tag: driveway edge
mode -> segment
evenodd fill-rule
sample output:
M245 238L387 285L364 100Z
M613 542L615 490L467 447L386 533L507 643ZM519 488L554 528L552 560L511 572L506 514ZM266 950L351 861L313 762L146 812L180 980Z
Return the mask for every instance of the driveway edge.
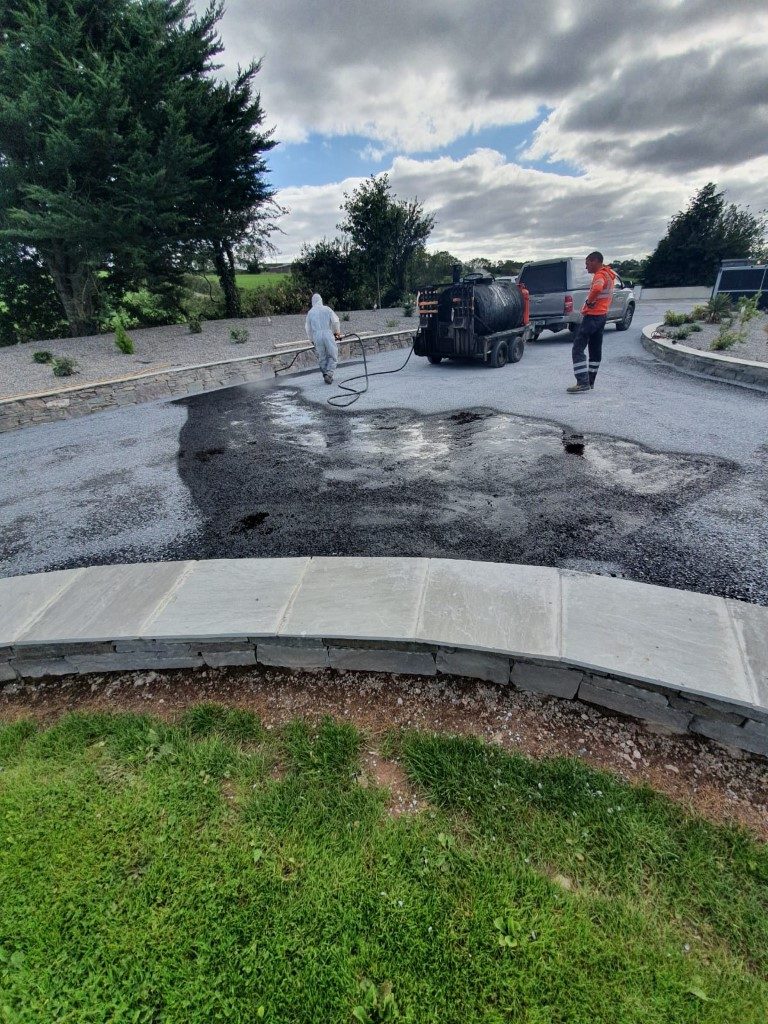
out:
M658 358L687 373L710 377L726 383L734 384L754 390L768 392L768 364L750 360L743 360L713 352L705 352L653 336L662 325L658 323L642 328L642 343L644 348Z
M257 381L268 380L292 367L299 371L317 366L311 345L298 343L293 346L282 346L277 351L215 362L171 368L73 386L52 392L21 395L0 399L0 432L8 431L47 422L75 418L97 412L161 399L178 398ZM414 332L409 329L361 336L368 353L375 354L410 346ZM339 357L347 360L355 354L356 342L350 340L339 343Z
M377 671L432 676L441 673L482 679L553 697L581 700L673 732L697 734L768 758L768 608L687 591L550 568L445 559L361 558L240 559L103 566L0 579L0 684L16 692L25 680L76 674L230 666L266 665L305 670Z

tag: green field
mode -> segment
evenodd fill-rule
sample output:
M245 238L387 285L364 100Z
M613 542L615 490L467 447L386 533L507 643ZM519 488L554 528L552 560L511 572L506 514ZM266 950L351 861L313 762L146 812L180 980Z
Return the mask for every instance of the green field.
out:
M259 274L254 274L240 273L236 275L236 282L238 287L246 289L252 289L264 287L286 279L291 275L284 273L264 272Z
M395 1021L434 1024L765 1024L768 1006L768 852L741 832L693 818L665 799L571 760L533 761L472 740L408 733L394 733L380 749L422 800L421 812L394 817L388 811L388 793L361 771L360 760L376 741L332 721L268 731L249 712L205 705L190 709L176 726L133 715L69 715L45 731L25 721L0 728L0 1020L5 1024L210 1024L214 1022L304 1024Z

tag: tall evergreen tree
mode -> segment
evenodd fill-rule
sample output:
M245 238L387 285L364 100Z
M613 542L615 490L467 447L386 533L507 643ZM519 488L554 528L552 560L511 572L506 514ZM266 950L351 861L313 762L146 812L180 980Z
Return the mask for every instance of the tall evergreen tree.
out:
M757 256L761 256L766 226L765 217L752 214L748 209L725 203L725 193L717 190L717 184L710 182L700 189L692 198L687 208L671 219L666 237L662 238L643 267L644 284L651 287L708 285L714 283L720 262L724 259Z
M259 65L250 65L231 86L214 81L214 58L223 49L215 30L224 10L220 2L211 3L204 13L196 17L188 0L0 0L0 228L5 238L36 249L51 275L74 336L95 330L101 290L149 278L168 279L181 272L184 254L206 245L216 260L246 231L248 219L268 191L263 183L264 164L253 156L273 145L267 137L250 134L263 116L250 87Z

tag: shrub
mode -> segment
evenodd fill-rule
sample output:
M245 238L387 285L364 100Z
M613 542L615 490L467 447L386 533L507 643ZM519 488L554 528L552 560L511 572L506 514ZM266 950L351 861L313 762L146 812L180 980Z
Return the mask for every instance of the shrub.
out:
M412 297L409 297L404 300L402 309L403 317L412 317L414 313L414 301Z
M115 329L115 342L116 346L121 353L128 355L134 354L135 350L133 341L127 333L125 328L122 323L117 322Z
M46 350L40 350L34 352L32 357L34 362L40 364L47 364L53 362L53 356L51 352Z
M692 327L687 325L670 332L670 338L675 341L684 341L689 337L692 331Z
M344 322L349 322L351 318L349 312L345 312L340 314L340 320Z
M65 377L73 375L76 369L76 364L75 360L69 357L59 357L52 360L53 374L58 377Z
M398 327L398 321L395 319L390 319L386 321L386 326L389 330Z
M230 330L230 338L233 343L240 344L248 342L249 338L249 331L245 328L234 328Z
M689 328L690 332L697 332L697 333L702 331L702 329L701 325L697 323L692 323Z
M706 311L704 319L709 323L719 323L724 319L730 319L733 313L731 296L723 293L719 293L709 299L705 307Z
M739 316L741 324L744 325L762 314L759 308L759 303L762 293L758 293L751 298L742 297L739 301Z
M693 308L690 315L694 321L699 320L703 320L707 317L708 313L708 307L705 305L698 305Z
M735 344L744 342L744 334L731 329L728 325L724 324L720 328L717 336L713 341L710 348L715 351L731 349Z
M202 321L200 317L192 315L188 319L188 329L190 334L195 334L202 333Z
M687 321L687 314L677 313L671 310L667 310L664 317L664 324L668 326L678 327L684 325Z

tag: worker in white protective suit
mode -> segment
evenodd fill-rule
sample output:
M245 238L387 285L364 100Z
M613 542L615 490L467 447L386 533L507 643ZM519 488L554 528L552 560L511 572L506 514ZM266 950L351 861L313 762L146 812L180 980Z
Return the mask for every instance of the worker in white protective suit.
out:
M331 384L333 380L333 373L336 367L338 358L338 352L336 341L341 338L339 318L331 308L323 304L321 294L314 293L311 300L312 305L305 322L305 329L308 339L313 343L325 384Z

